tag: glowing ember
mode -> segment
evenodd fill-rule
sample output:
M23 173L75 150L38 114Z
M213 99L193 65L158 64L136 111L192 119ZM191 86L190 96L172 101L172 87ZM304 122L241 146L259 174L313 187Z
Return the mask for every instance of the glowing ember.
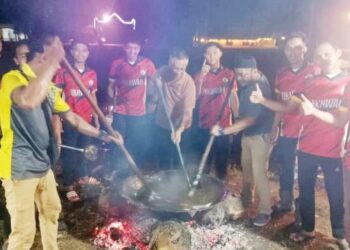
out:
M133 236L129 222L120 220L112 220L108 225L101 228L96 228L95 230L93 244L98 247L104 248L110 250L121 250L128 249L147 250L147 244L141 242Z

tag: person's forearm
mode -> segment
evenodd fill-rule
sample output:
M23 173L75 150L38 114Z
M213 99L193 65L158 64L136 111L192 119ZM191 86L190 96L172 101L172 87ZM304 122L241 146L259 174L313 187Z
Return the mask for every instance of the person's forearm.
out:
M196 89L196 98L200 98L199 97L201 94L202 87L204 79L204 75L200 74L200 75L196 77L195 81Z
M94 110L92 113L93 118L96 124L97 122L98 124L98 119L99 119L97 114ZM92 97L95 103L98 105L96 94L96 92L95 90L92 94Z
M347 113L338 111L338 113L336 114L331 114L333 113L323 111L315 108L313 115L314 116L322 121L335 126L338 127L343 127L346 123L348 120Z
M184 126L182 127L187 128L191 125L192 121L193 110L195 106L196 100L196 95L195 91L196 91L194 86L193 85L194 88L191 88L187 90L189 92L187 92L182 104L183 109L182 112L183 115L180 124L179 122L179 127Z
M245 118L243 119L238 121L234 123L235 124L231 126L223 129L223 134L226 135L239 133L241 131L251 126L255 123L255 119L253 118Z
M181 119L177 120L179 122L174 123L175 125L175 130L183 130L187 128L191 125L192 121L192 109L190 110L184 111L184 113Z
M98 137L100 133L100 130L91 125L82 118L73 112L71 111L68 112L62 115L62 118L68 122L71 126L77 129L77 131L85 135L92 137Z
M232 110L234 117L239 117L239 101L238 96L236 91L233 91L232 94L231 98L232 98L231 104Z
M47 96L48 89L48 85L51 81L59 66L57 60L50 61L52 62L47 62L45 66L38 72L36 78L30 80L27 86L18 89L14 91L13 96L14 103L18 106L25 109L33 109L41 105L41 104Z
M272 100L268 99L265 98L260 104L264 106L273 111L278 112L282 112L284 113L291 112L292 108L288 105L286 103Z
M278 112L276 112L274 116L274 119L272 127L273 129L279 126L282 118L282 113Z
M55 138L57 143L60 144L62 143L61 135L62 127L61 121L59 116L57 115L53 115L52 118L52 123L54 132L54 136Z
M115 92L114 81L110 80L109 81L109 85L108 83L107 91L108 97L110 102L112 103L115 97Z
M175 131L180 130L178 131L182 130L183 131L187 126L188 128L188 124L191 123L191 118L187 117L189 116L184 116L180 121L175 127L175 129L174 127Z
M92 116L95 122L98 122L99 119L97 114L98 113L94 112L93 111Z

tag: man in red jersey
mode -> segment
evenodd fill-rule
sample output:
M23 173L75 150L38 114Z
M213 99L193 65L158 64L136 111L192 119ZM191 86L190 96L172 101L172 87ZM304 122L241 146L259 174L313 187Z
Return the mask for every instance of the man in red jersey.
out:
M147 142L147 136L145 132L145 128L148 124L146 118L146 104L148 97L149 78L156 72L156 68L151 60L140 56L141 44L138 40L129 39L124 46L125 56L112 62L110 70L108 90L108 96L113 102L113 121L112 126L122 134L125 140L125 144L138 165L142 164L145 157L145 147ZM122 168L125 165L119 157L118 161ZM116 155L120 155L117 151Z
M99 128L99 122L97 117L87 99L75 83L73 78L67 70L62 67L57 73L54 79L54 81L58 87L62 89L64 97L71 109L89 123L94 123L95 128ZM92 177L88 177L87 168L87 161L84 156L68 149L62 149L62 184L70 190L67 194L67 198L72 201L80 200L77 194L73 189L73 185L75 181L79 181L80 184L97 184L98 182ZM96 101L97 83L97 76L95 71L86 65L86 61L89 55L89 49L88 45L85 41L75 40L72 44L71 49L71 53L73 60L73 65L80 79ZM62 124L63 128L62 144L74 147L83 148L92 142L90 138L76 131L72 126L65 122ZM59 138L58 143L62 142Z
M301 127L302 116L296 111L289 113L278 113L276 114L272 130L273 138L275 141L279 132L276 149L276 155L281 165L279 183L280 181L280 188L279 192L280 196L280 201L275 207L278 212L286 212L292 210L294 197L293 196L294 170L296 162L296 148ZM305 55L307 51L307 44L305 34L298 32L291 34L287 41L284 49L284 53L288 62L288 65L279 70L276 76L275 83L275 90L278 101L283 102L288 101L290 97L299 92L304 88L306 79L318 74L319 74L319 68L313 64L307 63L305 60Z
M350 117L350 83L346 87L341 106L336 111L332 112L323 111L315 107L313 103L309 100L307 98L303 98L303 102L301 108L304 115L310 115L315 117L325 122L340 128L344 127L349 121ZM346 240L350 242L350 152L349 135L349 131L346 146L346 153L343 162L344 195L345 217L345 228ZM342 242L345 243L345 241Z
M200 155L202 155L209 140L211 127L216 124L218 115L227 95L230 94L232 102L228 102L224 109L223 115L219 122L220 127L227 127L232 125L234 109L236 114L238 113L238 107L237 84L235 80L233 71L221 65L221 58L223 54L221 46L215 43L209 43L205 49L203 66L201 70L195 77L196 90L199 108L199 128L197 136L198 144ZM225 136L217 137L213 145L211 156L213 158L217 174L220 179L224 179L226 175L226 169L228 161L230 139L228 135ZM227 92L231 90L231 94Z
M290 235L294 241L302 241L306 239L315 237L315 192L314 190L318 167L322 167L321 168L325 177L325 186L328 194L330 206L332 233L338 244L344 249L348 249L344 236L344 210L343 203L344 197L343 192L342 153L345 130L344 126L338 127L329 124L304 111L304 116L302 120L302 129L299 137L298 154L298 172L299 194L300 213L301 221L301 231ZM283 112L291 112L300 108L300 104L304 102L310 102L319 110L332 113L337 111L341 105L346 85L350 82L350 76L342 73L339 64L339 59L342 53L337 47L327 42L319 44L315 52L315 59L322 69L322 74L305 81L305 88L301 92L294 94L289 102L284 104L278 103L262 98L258 89L252 96L252 101L257 102Z

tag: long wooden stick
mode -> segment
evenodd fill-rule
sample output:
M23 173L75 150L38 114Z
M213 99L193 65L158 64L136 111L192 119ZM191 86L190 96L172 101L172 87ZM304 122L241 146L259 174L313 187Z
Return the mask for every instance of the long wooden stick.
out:
M194 193L198 187L201 177L203 173L208 156L213 144L215 137L214 135L211 135L209 139L208 143L202 156L197 174L195 178L192 183L192 187L188 194L190 195L188 196L193 196ZM219 124L223 114L226 106L228 102L233 88L233 83L229 88L228 92L222 105L218 114L217 114L215 126Z
M91 106L98 116L100 120L105 127L107 131L111 136L118 137L120 136L120 134L114 130L107 120L103 113L100 109L95 101L92 97L88 90L87 90L75 71L65 57L63 60L63 64L67 69L68 71L72 76L75 82L82 92L87 99ZM123 153L127 160L130 168L143 184L144 186L148 186L148 185L141 171L140 171L132 157L127 150L123 144L120 145L118 144L119 147Z

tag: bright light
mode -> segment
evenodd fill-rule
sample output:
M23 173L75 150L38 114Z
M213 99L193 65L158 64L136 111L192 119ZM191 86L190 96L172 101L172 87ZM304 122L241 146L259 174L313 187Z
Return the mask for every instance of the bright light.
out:
M283 36L282 35L281 40L286 40L286 38L287 37Z
M105 24L109 22L114 18L116 19L124 25L132 25L134 30L135 30L136 26L136 21L133 17L131 20L127 21L122 18L118 13L114 12L111 14L104 14L102 18L103 19L100 19L97 17L94 18L93 23L94 28L96 28L97 24Z
M111 21L112 17L112 16L106 13L102 16L101 22L107 23L107 22Z
M347 17L350 21L350 12L347 13Z

